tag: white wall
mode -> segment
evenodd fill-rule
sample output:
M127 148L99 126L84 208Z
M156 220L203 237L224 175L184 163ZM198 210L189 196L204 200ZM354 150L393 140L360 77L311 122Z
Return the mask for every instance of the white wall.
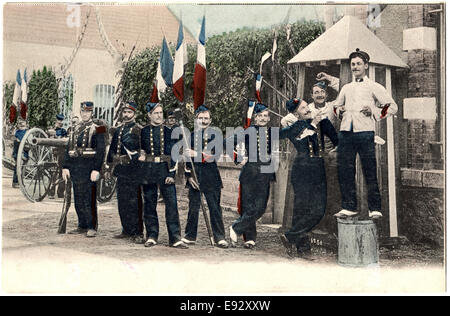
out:
M80 48L68 71L73 76L75 81L74 92L74 113L78 113L80 102L88 100L93 101L94 97L94 87L98 84L108 84L116 86L118 80L112 57L105 51L101 50ZM73 47L66 47L9 41L4 41L3 46L3 81L10 80L15 81L17 70L20 69L23 77L23 71L26 67L28 75L31 78L32 71L40 69L45 65L52 67L56 69L59 63L65 63L69 58L73 51Z

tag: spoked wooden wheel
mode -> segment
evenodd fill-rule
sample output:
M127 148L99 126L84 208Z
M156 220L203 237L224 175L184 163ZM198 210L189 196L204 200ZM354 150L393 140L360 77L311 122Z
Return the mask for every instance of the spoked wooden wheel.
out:
M20 187L22 192L29 201L34 202L39 202L45 197L50 187L55 172L58 172L58 167L56 159L54 156L52 148L41 145L34 145L31 141L35 138L49 138L44 131L38 128L32 128L25 134L19 146L17 162L17 174Z

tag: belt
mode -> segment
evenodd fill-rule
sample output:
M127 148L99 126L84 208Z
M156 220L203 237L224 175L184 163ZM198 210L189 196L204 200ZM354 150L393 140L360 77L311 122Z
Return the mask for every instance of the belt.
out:
M88 148L86 149L78 149L68 151L69 157L78 157L91 158L95 156L96 152L96 151L93 150Z
M146 155L145 158L145 162L151 162L158 163L165 162L169 162L171 161L171 157L168 155L155 156L151 155Z
M130 157L127 155L123 155L119 156L114 156L113 160L115 163L124 165L125 164L129 164L131 161Z

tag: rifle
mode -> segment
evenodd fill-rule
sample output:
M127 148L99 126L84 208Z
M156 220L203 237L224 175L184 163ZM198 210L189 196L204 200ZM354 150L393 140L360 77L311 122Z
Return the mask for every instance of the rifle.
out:
M71 203L71 193L72 187L70 178L66 180L65 187L64 201L63 204L62 211L58 226L58 230L57 232L58 234L62 234L66 233L67 214L69 210Z
M203 197L202 193L199 186L200 194L200 203L207 229L210 240L211 245L214 246L215 244L211 225L208 214L206 210L206 206ZM179 125L182 131L184 144L187 148L191 148L187 143L184 128L184 126L181 114L182 114L180 109L174 109L174 114L178 121L179 121ZM192 157L189 156L189 161L191 164L193 177L195 182L199 184L194 164L192 160Z

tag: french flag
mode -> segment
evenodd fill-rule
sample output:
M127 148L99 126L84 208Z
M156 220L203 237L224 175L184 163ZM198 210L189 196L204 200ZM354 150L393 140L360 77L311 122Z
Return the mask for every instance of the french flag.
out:
M184 99L184 81L183 77L184 71L184 66L187 62L186 46L184 42L183 26L181 21L180 21L177 44L176 48L174 65L173 74L173 92L175 96L181 103Z
M260 92L261 90L262 80L263 78L261 74L256 74L256 97L259 103L262 103Z
M206 87L206 66L205 43L205 16L203 16L200 34L199 35L199 39L197 47L197 60L194 71L194 89L193 93L194 103L194 110L196 110L200 105L204 104Z
M158 92L157 87L155 83L153 83L153 88L152 93L150 98L150 102L153 103L158 103L159 101Z
M20 103L21 97L21 79L20 70L18 70L17 73L16 77L16 81L14 90L12 104L10 107L10 111L9 115L10 123L14 123L17 117L17 110Z
M247 129L251 124L251 120L253 113L254 107L256 103L255 101L249 101L248 107L246 121L245 119L244 129Z
M27 72L25 68L23 76L23 81L21 87L21 94L20 109L20 113L21 117L25 120L26 119L27 111Z
M163 93L167 87L171 87L173 83L173 73L174 63L168 46L165 37L163 39L160 55L157 72L157 87L158 93Z

